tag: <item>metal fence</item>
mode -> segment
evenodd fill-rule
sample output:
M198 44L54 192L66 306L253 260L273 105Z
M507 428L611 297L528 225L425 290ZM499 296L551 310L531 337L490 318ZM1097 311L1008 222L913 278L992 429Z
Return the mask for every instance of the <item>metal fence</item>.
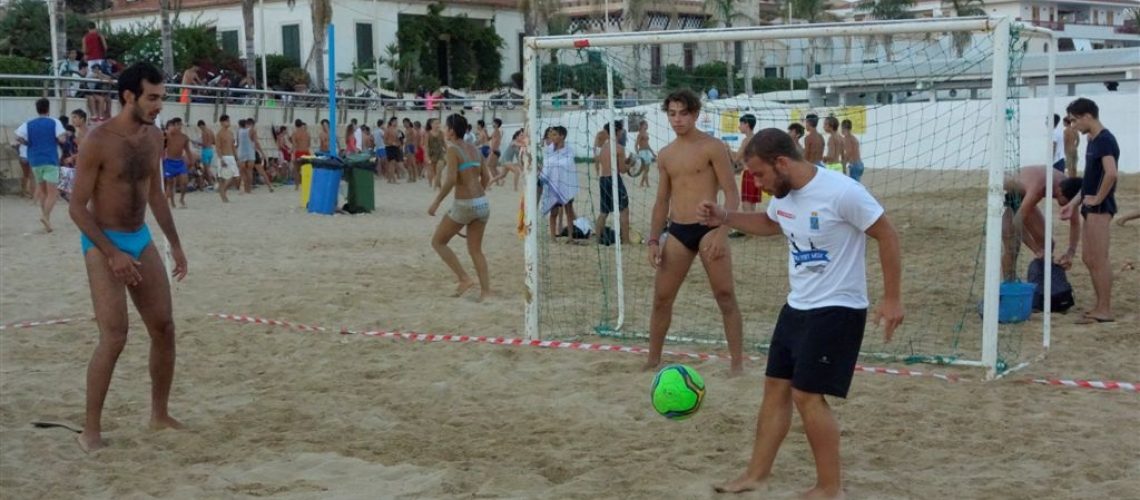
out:
M338 108L352 110L412 110L431 111L437 109L514 109L522 106L521 92L507 88L469 96L445 89L446 97L429 99L427 97L396 93L384 90L367 88L352 90L340 90L336 98ZM295 92L234 87L194 86L166 83L167 101L191 104L320 108L329 106L328 92ZM116 99L115 81L75 77L57 77L50 75L22 75L0 74L0 97L42 97L62 99L96 97Z

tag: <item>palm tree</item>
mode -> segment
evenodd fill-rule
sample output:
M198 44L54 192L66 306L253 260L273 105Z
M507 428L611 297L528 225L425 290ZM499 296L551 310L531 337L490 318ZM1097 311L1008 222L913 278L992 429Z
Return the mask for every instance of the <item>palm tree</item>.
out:
M244 62L246 74L250 76L256 75L256 60L254 52L254 0L242 0L242 15L244 27L245 49L245 57Z
M518 0L518 9L524 13L524 32L526 36L532 36L539 35L540 28L550 20L556 14L558 6L556 0Z
M734 21L752 21L752 17L737 10L739 0L706 0L705 7L713 17L727 28L732 28ZM735 96L734 82L735 63L734 49L741 50L741 42L725 42L727 91L729 96Z
M159 0L159 4L161 21L161 40L162 62L162 69L166 77L171 77L174 73L173 50L172 41L173 37L172 30L172 24L170 19L171 3L172 0Z
M57 46L58 53L56 55L59 61L64 61L68 52L67 45L66 0L54 0L54 7L56 15L56 24L57 28L56 32Z
M880 20L886 20L909 19L914 15L908 10L915 5L915 0L863 0L856 7L857 10L870 13L871 17ZM880 39L885 51L887 61L890 62L892 58L892 53L893 35L881 35ZM870 45L874 43L873 36L868 39Z
M332 13L331 0L311 0L310 4L313 23L313 37L314 43L304 65L305 70L309 71L309 67L314 67L318 75L316 81L318 89L324 89L324 83L325 79L320 77L321 73L325 70L324 53L327 35L327 26L331 21Z
M828 0L788 0L787 8L791 11L791 17L813 23L836 20L836 16L827 11L830 7ZM806 61L807 76L814 75L814 71L817 49L822 48L828 48L832 46L831 38L811 37L809 41L809 49Z
M404 91L410 84L413 71L419 58L414 53L410 54L402 53L397 43L390 43L385 48L385 55L379 57L377 62L381 65L386 65L390 69L392 76L392 82L396 91ZM441 75L441 80L445 79L446 75Z
M943 0L943 5L953 10L956 17L983 16L987 14L985 9L983 0ZM959 31L952 34L953 45L957 56L962 57L972 40L972 35L968 32L963 32Z
M656 10L658 7L658 0L627 0L628 4L627 12L623 14L624 28L630 31L639 31L643 30L651 10ZM633 86L637 94L637 98L640 99L642 87L641 82L641 54L643 46L639 43L632 46L634 63Z

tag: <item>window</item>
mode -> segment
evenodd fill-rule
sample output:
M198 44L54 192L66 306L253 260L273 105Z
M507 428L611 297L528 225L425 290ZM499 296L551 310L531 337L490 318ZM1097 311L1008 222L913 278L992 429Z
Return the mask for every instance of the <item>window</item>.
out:
M1040 10L1038 6L1033 6L1032 9L1032 15L1031 17L1032 21L1038 21L1040 18Z
M373 31L373 26L369 23L356 23L356 66L362 68L374 68L376 61L374 50Z
M778 78L779 76L778 67L764 67L764 78Z
M661 45L657 44L651 46L651 52L650 56L651 60L650 83L656 85L662 84L662 50Z
M282 27L282 54L294 62L297 66L301 66L300 33L298 24L286 25Z
M822 74L822 66L820 63L816 63L814 67L814 75L818 75Z
M739 70L743 67L743 42L739 41L733 41L734 59L734 69Z
M240 57L238 30L234 29L235 30L225 30L219 32L220 48L226 53L236 57Z
M1111 11L1107 11L1107 19L1106 24L1110 26L1114 25L1114 16L1115 12L1110 10Z
M524 50L525 44L524 42L526 34L520 32L518 35L518 50L519 72L521 73L525 71L524 66Z
M692 71L694 66L695 44L693 43L685 43L683 46L683 66L685 71Z

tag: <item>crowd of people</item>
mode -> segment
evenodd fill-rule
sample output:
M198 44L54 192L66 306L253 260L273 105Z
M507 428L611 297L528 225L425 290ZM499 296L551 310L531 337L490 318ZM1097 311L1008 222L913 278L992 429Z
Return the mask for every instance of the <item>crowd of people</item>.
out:
M825 397L847 397L870 310L866 274L867 237L877 239L884 293L872 315L883 322L886 342L905 317L901 297L902 270L899 237L883 207L857 179L858 145L848 124L825 118L826 141L815 129L819 118L806 116L802 146L799 124L753 132L755 117L746 114L739 123L747 139L736 153L696 127L702 101L690 90L679 90L664 98L662 108L676 137L657 152L648 149L645 126L640 123L635 155L626 155L623 129L604 127L595 138L593 151L602 195L599 228L616 208L621 226L628 226L628 194L620 177L645 157L655 161L659 178L646 240L648 264L656 271L646 370L659 366L678 291L699 256L724 323L733 375L743 372L742 317L735 293L729 234L732 229L758 236L779 236L787 239L789 292L771 338L751 460L739 478L715 487L720 492L742 492L764 487L778 451L790 428L793 407L799 412L816 463L817 481L807 497L841 497L840 426ZM249 194L257 175L271 188L275 174L296 177L296 169L269 170L254 119L241 119L232 131L228 115L220 118L217 131L198 121L199 139L188 138L179 119L159 120L165 90L162 73L144 62L125 70L117 83L121 112L90 130L80 110L67 117L71 131L51 115L47 99L36 101L37 116L16 131L32 173L43 225L48 230L62 163L74 165L69 214L82 233L81 243L100 337L88 368L86 420L78 444L88 452L102 447L102 410L115 364L126 343L128 324L126 293L129 289L151 339L152 429L183 427L167 410L175 362L174 327L168 276L144 220L148 206L169 242L175 280L186 277L187 264L172 214L175 191L187 185L188 165L200 164L207 182L214 177L222 198L232 182ZM442 121L429 120L422 130L411 120L379 120L375 133L350 121L344 133L343 153L375 155L388 182L425 176L438 190L426 211L434 217L454 189L454 199L432 235L430 243L457 279L456 297L480 285L480 300L492 293L482 242L491 211L485 191L508 174L515 150L526 146L525 134L515 134L504 155L500 122L471 124L459 113ZM1109 222L1117 210L1114 193L1120 152L1114 136L1099 122L1099 109L1090 99L1076 99L1066 108L1073 127L1088 138L1085 171L1078 190L1075 181L1063 179L1054 191L1067 219L1085 219L1081 240L1097 300L1081 321L1088 323L1112 321L1110 306L1111 270L1107 268ZM557 125L545 131L541 158L543 203L556 229L560 212L573 224L578 175L566 128ZM297 120L292 131L271 125L281 167L313 147L305 122ZM760 200L735 186L737 169L749 171L753 187L771 197L765 211L743 210L742 200L755 206ZM1016 185L1024 190L1019 216L1035 211L1041 183L1027 170ZM465 237L478 281L472 280L448 245L457 234ZM327 122L321 122L316 151L342 147L332 143ZM169 187L163 195L157 164ZM616 181L618 206L614 208L612 187Z

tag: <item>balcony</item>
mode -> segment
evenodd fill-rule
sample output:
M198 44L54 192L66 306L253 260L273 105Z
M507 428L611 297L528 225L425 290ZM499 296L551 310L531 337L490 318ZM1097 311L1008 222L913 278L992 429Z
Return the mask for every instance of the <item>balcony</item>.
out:
M1118 34L1123 34L1140 35L1140 28L1138 28L1136 24L1129 23L1124 25L1115 27L1114 32Z
M1030 23L1035 26L1044 28L1059 32L1064 31L1065 27L1065 23L1061 21L1032 20L1031 19Z

